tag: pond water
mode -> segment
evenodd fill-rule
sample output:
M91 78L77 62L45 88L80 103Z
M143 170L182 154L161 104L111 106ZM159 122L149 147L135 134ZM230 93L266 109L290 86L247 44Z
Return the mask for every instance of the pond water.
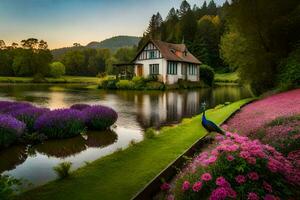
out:
M32 184L28 188L43 184L56 178L53 167L62 162L69 161L73 163L72 168L73 169L83 166L87 163L109 154L120 149L126 148L133 140L137 142L143 140L143 132L146 128L151 127L159 128L164 125L172 124L180 122L183 118L190 117L200 113L200 104L205 100L209 108L227 102L232 102L244 98L251 97L250 93L246 88L235 86L224 86L211 89L211 88L195 90L155 91L119 91L87 90L79 85L64 85L2 84L0 87L0 100L6 100L27 101L37 105L47 107L51 109L64 108L76 103L97 104L109 106L113 108L117 111L119 116L116 126L112 127L111 130L99 132L89 132L85 135L69 139L59 140L50 140L38 145L30 146L14 146L0 151L0 173L7 174L26 180Z

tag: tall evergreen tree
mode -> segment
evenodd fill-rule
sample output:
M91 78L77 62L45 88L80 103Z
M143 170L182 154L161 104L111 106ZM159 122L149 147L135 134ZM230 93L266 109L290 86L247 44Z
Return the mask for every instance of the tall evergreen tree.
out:
M211 15L217 15L217 7L215 2L213 1L215 0L211 0L208 5L207 7L207 11L208 13L206 14Z
M186 15L190 10L191 12L191 7L189 3L185 0L183 0L180 6L179 13L179 17L181 18Z

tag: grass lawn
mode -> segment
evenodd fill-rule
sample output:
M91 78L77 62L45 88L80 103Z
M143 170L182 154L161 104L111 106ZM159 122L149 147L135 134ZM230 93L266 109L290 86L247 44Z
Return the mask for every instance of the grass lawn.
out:
M217 83L238 83L239 79L238 74L237 72L233 72L233 73L216 74L215 75L214 81Z
M44 78L46 79L46 83L76 83L93 84L99 84L100 82L100 78L94 77L76 76L63 76L60 78ZM0 77L0 83L32 83L33 78L31 77Z
M166 127L161 130L159 135L152 139L147 139L126 149L100 159L95 161L90 164L75 171L69 179L54 181L23 194L17 198L24 200L80 200L93 200L97 199L106 200L111 200L130 199L167 166L187 149L195 142L206 135L206 131L201 127L201 115L190 119L185 119L182 123L177 126L171 127ZM207 117L212 120L220 124L243 105L253 99L244 99L226 106L207 111Z

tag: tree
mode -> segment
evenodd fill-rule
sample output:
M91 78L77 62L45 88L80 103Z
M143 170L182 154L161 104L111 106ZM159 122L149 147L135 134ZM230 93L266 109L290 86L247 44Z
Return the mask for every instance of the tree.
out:
M298 0L283 1L279 0L254 0L250 1L246 0L236 0L229 6L227 19L229 32L223 36L221 47L223 56L225 60L230 66L237 67L241 77L241 80L250 83L254 92L261 93L275 86L276 77L278 73L279 64L282 59L286 58L296 42L300 40L300 19L299 14L300 8L300 4ZM243 45L238 47L238 50L233 48L231 42ZM237 50L239 53L235 54Z
M4 40L0 40L0 50L3 49L5 49L6 46Z
M69 75L78 75L84 73L85 57L83 52L78 50L73 50L75 51L70 51L63 55L62 58L62 62L66 67L66 73Z
M210 15L217 15L217 7L214 1L215 0L211 0L208 5L207 8L207 14Z
M38 39L34 38L30 38L26 40L22 40L21 43L22 47L26 49L37 49L38 43L39 43Z
M54 62L50 64L50 75L53 77L58 78L64 75L65 74L65 70L66 70L64 65L60 62Z
M185 0L183 0L180 6L179 12L178 14L180 18L181 18L187 14L187 13L191 11L191 7L189 3Z
M14 49L18 47L18 43L13 42L11 45L12 48Z
M73 43L73 46L76 47L81 47L81 44L79 43Z
M38 45L38 49L40 49L44 50L48 49L48 45L47 42L43 41L45 40L40 40Z

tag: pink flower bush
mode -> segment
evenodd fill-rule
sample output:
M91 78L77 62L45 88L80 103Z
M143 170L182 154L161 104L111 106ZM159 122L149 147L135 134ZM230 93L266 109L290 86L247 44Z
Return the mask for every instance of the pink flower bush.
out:
M295 115L300 113L300 89L290 91L273 95L269 97L254 102L242 108L241 111L229 120L224 128L237 131L240 133L248 135L248 134L255 133L265 124L273 120L278 117L289 116Z
M202 186L202 182L199 181L195 183L192 188L194 192L198 192L201 188Z
M176 199L209 199L213 200L222 199L255 199L286 198L292 198L291 194L293 194L292 189L300 186L300 171L295 168L289 160L271 146L263 144L257 140L251 140L247 137L239 135L235 133L227 132L225 138L219 142L215 148L207 152L201 153L192 160L182 171L177 177L175 181L175 186L169 192Z
M182 185L182 190L185 191L189 190L190 186L190 182L188 181L184 181L184 183Z
M206 181L210 181L212 178L211 174L209 173L204 173L203 175L202 173L201 180Z
M235 179L238 184L242 184L246 182L246 177L242 175L239 175L235 177Z
M160 187L160 188L162 191L166 191L170 189L171 188L170 184L166 183L163 183Z

